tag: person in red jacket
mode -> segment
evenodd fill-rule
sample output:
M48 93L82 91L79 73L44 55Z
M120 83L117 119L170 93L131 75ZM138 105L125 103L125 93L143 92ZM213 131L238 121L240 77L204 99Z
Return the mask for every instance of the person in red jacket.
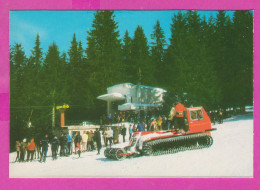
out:
M30 157L31 157L30 161L34 160L33 159L34 152L35 150L35 145L34 140L32 137L31 141L27 146L27 160L28 162Z
M185 106L178 101L178 102L175 107L174 117L175 116L174 128L178 130L181 130L185 128L184 123L184 111L186 110Z

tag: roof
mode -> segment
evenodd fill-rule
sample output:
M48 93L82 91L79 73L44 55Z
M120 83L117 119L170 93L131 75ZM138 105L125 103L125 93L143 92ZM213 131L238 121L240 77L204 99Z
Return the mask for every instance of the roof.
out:
M100 128L100 126L96 125L88 125L84 126L80 125L77 125L73 126L65 126L69 129L67 130L90 130L93 129L91 130L98 128Z
M114 85L110 87L106 88L108 89L121 86L125 86L126 88L130 88L140 86L142 88L147 88L152 90L156 90L164 92L165 92L167 91L161 88L149 86L143 85L135 85L131 83L122 83L120 84Z
M136 110L136 109L141 107L143 108L148 107L152 108L153 107L158 107L162 105L160 104L144 104L130 103L126 103L121 105L120 106L119 104L118 109L122 111L127 110Z
M99 99L107 101L110 100L108 101L120 100L124 100L125 98L125 96L120 93L109 93L111 94L106 94L98 96L97 99Z
M116 87L121 86L125 86L126 88L130 88L135 86L137 86L131 83L122 83L120 84L114 85L110 87L107 88L107 89Z

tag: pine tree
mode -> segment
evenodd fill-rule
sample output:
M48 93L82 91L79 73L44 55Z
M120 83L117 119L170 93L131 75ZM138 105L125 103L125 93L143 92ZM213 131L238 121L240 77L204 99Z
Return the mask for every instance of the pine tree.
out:
M130 72L131 70L130 76L131 74L131 82L135 84L141 83L147 85L152 85L154 81L155 76L154 75L154 68L150 61L149 50L148 42L143 29L141 26L137 26L134 35L132 42L132 46L131 55L132 58L131 63L132 61Z
M235 96L233 97L235 102L236 106L244 107L246 105L253 105L253 17L252 12L248 11L235 11L233 19L233 31L232 35L235 37L233 49L233 56L232 69L230 69L234 72L233 79L235 88L233 92Z
M27 59L25 55L25 53L21 44L17 43L15 43L15 44L11 46L10 51L10 148L14 147L15 143L15 140L21 140L22 137L26 135L26 129L25 131L26 123L25 119L26 117L26 112L22 109L25 105L24 101L24 97L26 96L25 92L24 72L26 65Z
M78 89L80 88L79 84L80 80L79 79L80 75L79 70L80 72L80 64L78 47L78 43L76 39L76 35L74 32L70 48L68 52L69 58L69 63L67 68L68 80L68 93L70 96L70 101L67 103L71 104L75 104L75 101L79 101L78 100L77 96L79 91Z
M181 82L183 79L184 74L181 66L187 62L185 59L187 58L186 53L189 53L189 49L187 49L187 23L186 14L185 14L180 11L178 13L173 15L171 27L171 34L170 43L166 51L164 72L163 81L164 85L163 85L167 90L175 92L179 92L183 91L183 82Z
M161 27L160 24L161 23L157 20L156 24L153 29L154 29L153 33L151 34L151 38L153 41L151 44L151 62L154 66L155 64L155 72L154 74L157 79L158 83L157 81L158 84L162 83L160 81L161 77L163 74L163 58L164 58L166 42L164 32Z
M44 83L41 80L41 71L43 64L43 54L42 49L40 46L40 37L38 33L36 36L35 43L35 45L31 51L31 55L29 59L28 60L26 79L27 89L29 93L28 96L32 98L30 99L34 101L30 103L28 104L35 105L41 104L41 96L43 92L44 87Z
M230 19L228 15L227 16L225 11L219 11L217 15L215 28L215 32L214 39L215 43L213 44L215 53L214 63L214 67L216 71L217 80L219 88L220 94L220 100L221 104L219 106L226 108L232 105L232 92L233 88L232 81L229 80L232 78L232 73L231 64L232 62L231 57L233 57L231 52L232 48L232 32Z
M64 84L66 81L65 68L64 63L63 63L59 52L58 47L54 41L49 47L45 58L43 70L43 78L45 85L45 93L42 97L42 104L48 105L50 107L48 111L50 112L48 120L45 122L46 126L44 127L50 127L48 128L54 127L51 119L52 111L58 105L63 105L64 102L65 104L68 97L66 96L68 96L66 88ZM55 116L57 117L59 113L55 112ZM58 122L56 119L55 126L57 126Z
M128 74L123 75L123 82L129 82L131 79L130 74L129 76L129 71L131 74L133 71L131 72L131 50L132 40L129 35L128 31L127 29L124 35L123 42L122 52L123 60L123 67L122 72L124 73L128 73Z
M73 38L71 42L71 46L68 53L69 57L69 62L71 66L71 69L74 71L76 67L77 67L79 63L78 54L78 44L76 40L76 35L74 32L73 37Z
M115 16L113 11L98 11L95 13L95 17L93 21L92 28L88 33L86 55L87 53L87 62L91 71L89 79L89 83L91 84L91 91L93 92L93 96L92 100L95 101L97 96L106 92L106 88L110 86L121 82L122 72L121 74L122 59L121 46L119 38L118 24L115 20Z
M43 57L42 48L40 48L40 37L38 33L37 34L35 42L35 45L32 51L31 50L33 61L36 67L36 69L38 72L41 66Z
M173 22L171 26L171 33L170 44L167 50L165 61L165 70L167 78L168 78L165 83L169 90L175 92L180 98L185 94L193 99L190 103L207 107L211 107L218 100L217 96L218 96L216 84L216 76L214 70L211 54L211 51L207 48L208 42L205 36L205 32L210 30L208 29L206 21L201 18L197 11L190 11L184 14L180 12L173 16Z
M24 89L24 71L27 63L27 59L24 52L23 48L20 43L16 43L15 45L11 47L10 52L10 80L10 95L12 100L11 105L13 103L17 105L18 104L22 105L23 103L22 99L18 97L20 97L21 96Z

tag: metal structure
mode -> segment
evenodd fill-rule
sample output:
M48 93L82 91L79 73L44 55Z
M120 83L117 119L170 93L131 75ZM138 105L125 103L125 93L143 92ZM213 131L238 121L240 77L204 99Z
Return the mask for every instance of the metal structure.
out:
M60 120L61 124L60 122L61 126L61 127L65 126L65 110L69 108L69 105L65 104L61 106L57 106L56 109L60 111L60 114L61 116Z

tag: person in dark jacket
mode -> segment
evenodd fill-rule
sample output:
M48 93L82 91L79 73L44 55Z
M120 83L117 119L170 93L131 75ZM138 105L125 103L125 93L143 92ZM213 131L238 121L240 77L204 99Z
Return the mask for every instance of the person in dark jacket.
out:
M57 154L59 145L59 141L55 135L51 143L52 157L53 160L56 160L57 158Z
M76 152L77 152L79 157L80 157L81 151L81 146L80 145L82 141L82 138L79 132L78 131L75 137L74 142L76 146Z
M123 124L123 129L122 127L121 133L123 137L123 142L125 142L126 130L126 128Z
M40 142L42 149L40 162L46 162L46 160L48 149L48 142L49 144L48 134L45 134L45 136ZM43 156L44 154L44 158Z
M94 134L94 138L96 142L97 146L98 153L96 154L99 155L100 154L100 150L102 146L101 143L101 137L99 129L96 129L96 130Z
M67 156L68 154L68 150L67 143L68 139L66 135L67 134L62 133L60 139L60 145L61 147L60 152L60 156Z
M142 123L138 123L137 128L137 129L139 132L143 132L143 127Z
M35 149L36 149L34 154L35 160L36 158L39 159L41 155L41 147L39 138L35 138Z

